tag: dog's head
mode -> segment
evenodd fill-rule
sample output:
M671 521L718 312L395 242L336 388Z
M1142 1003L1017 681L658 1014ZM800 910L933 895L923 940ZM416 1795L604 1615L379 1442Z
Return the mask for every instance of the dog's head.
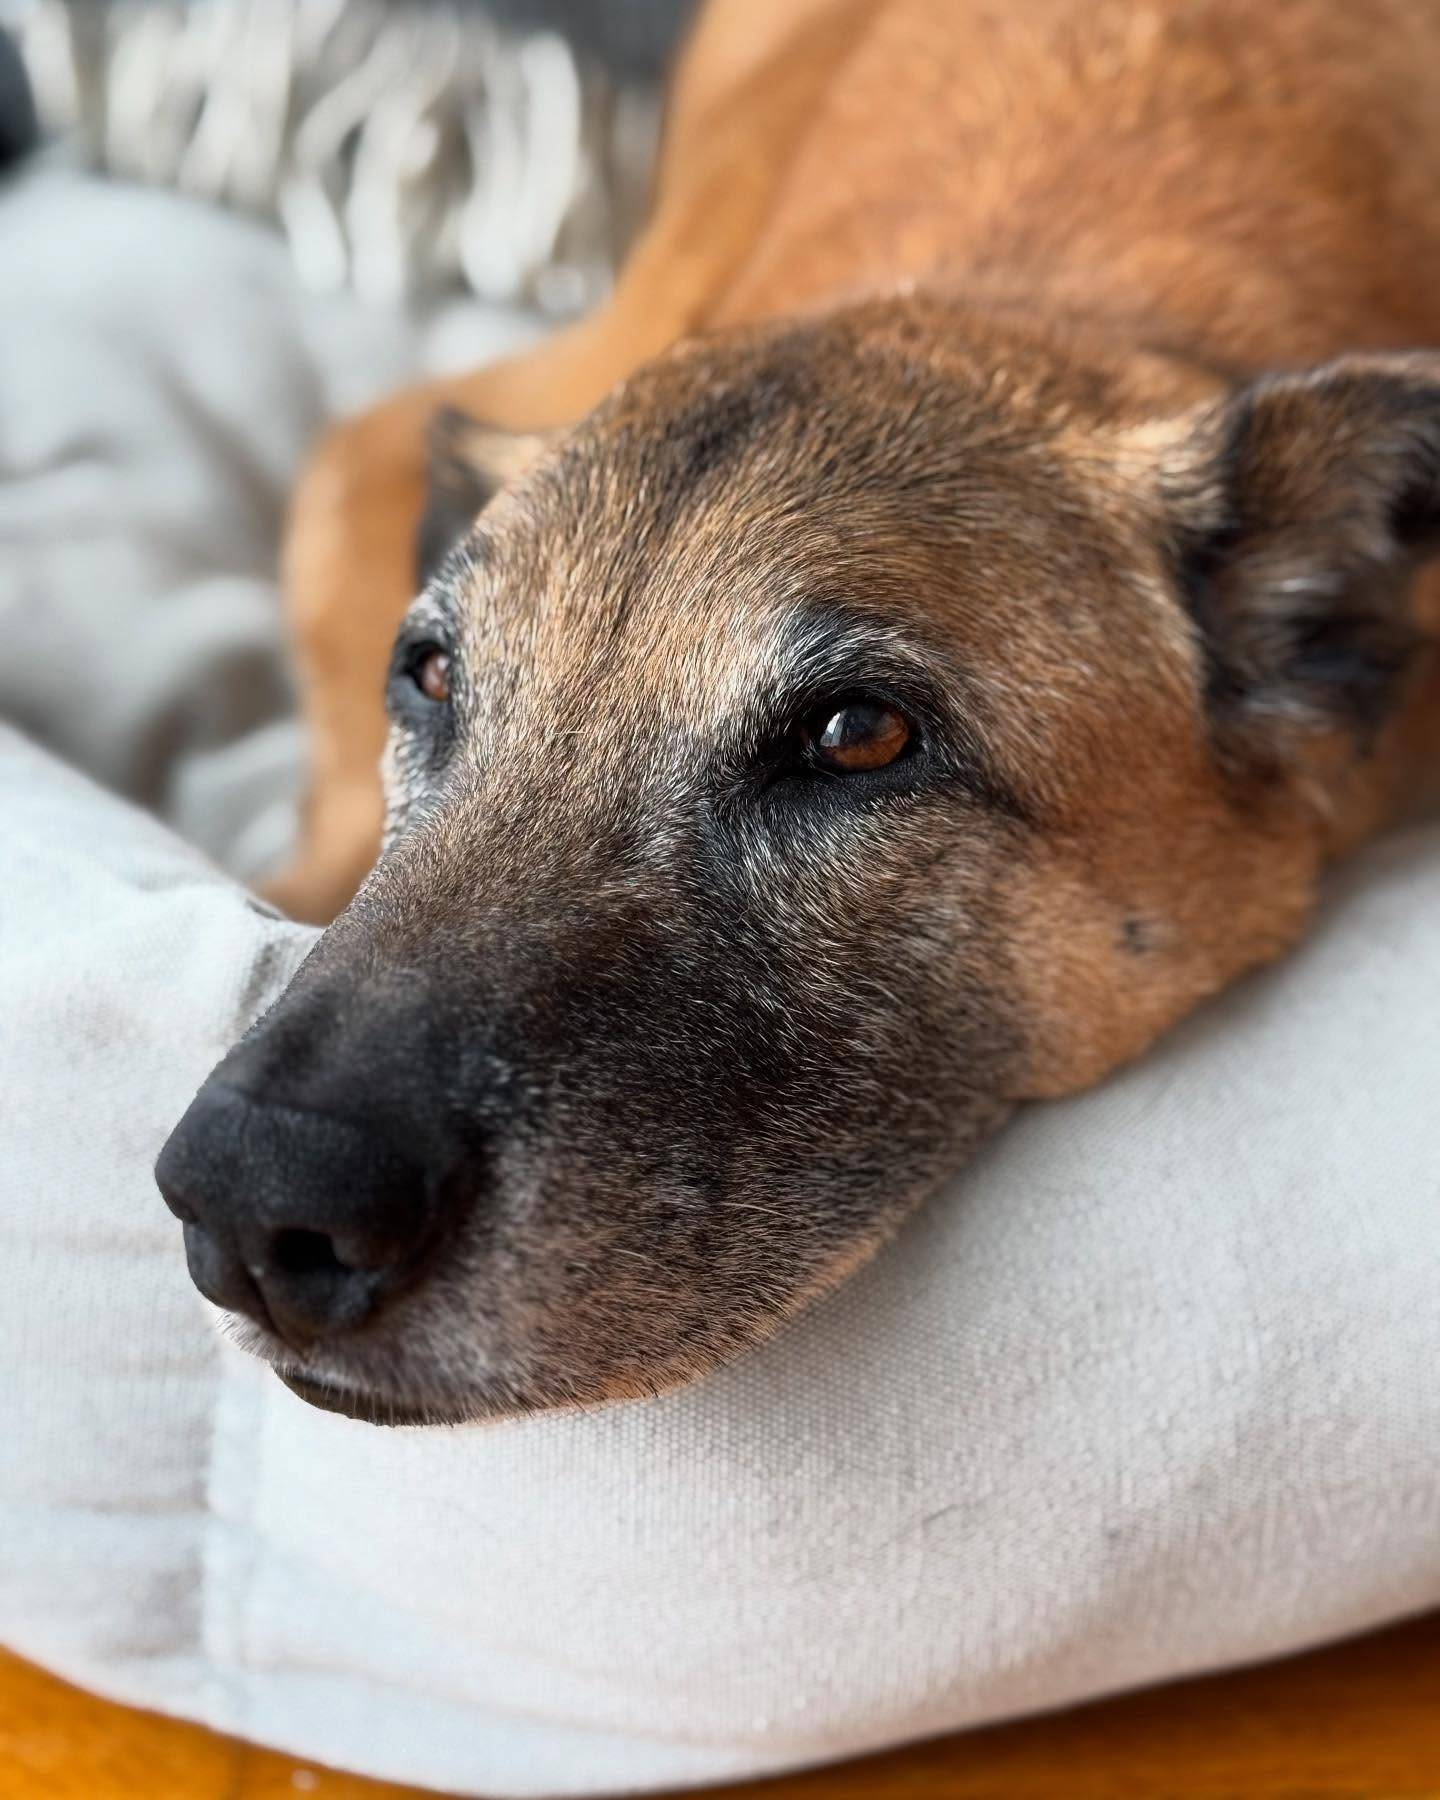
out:
M1430 362L1370 359L1241 388L1158 357L1111 363L1068 344L910 298L684 347L634 378L576 430L544 445L510 446L511 478L479 516L494 439L453 420L440 434L439 497L422 535L434 552L449 505L464 526L403 623L389 681L388 834L379 865L273 1009L219 1067L168 1144L159 1169L202 1290L256 1321L252 1340L308 1398L368 1417L457 1419L661 1389L728 1357L847 1274L1018 1100L1085 1085L1301 928L1319 863L1376 757L1417 655L1406 581L1436 520L1440 393Z

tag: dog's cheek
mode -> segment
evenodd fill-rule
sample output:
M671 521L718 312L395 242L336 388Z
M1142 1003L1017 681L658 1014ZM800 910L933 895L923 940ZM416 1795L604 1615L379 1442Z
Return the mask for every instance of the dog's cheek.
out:
M1010 896L1010 951L1026 1045L1022 1097L1052 1097L1086 1087L1142 1048L1165 1024L1172 1009L1166 968L1175 935L1174 922L1138 905L1129 907L1096 891L1079 868L1040 852L1012 881Z
M398 1319L392 1353L422 1369L438 1370L442 1385L480 1395L501 1394L522 1405L592 1403L656 1392L701 1375L765 1336L783 1316L809 1262L792 1256L783 1234L734 1229L723 1201L654 1188L638 1191L622 1181L598 1190L588 1156L584 1168L548 1159L533 1172L532 1192L564 1193L562 1205L538 1203L532 1213L510 1209L482 1244L472 1242L410 1320Z
M908 1209L917 1178L914 1122L886 1139L901 1060L873 1063L844 1081L834 1065L795 1063L792 1043L768 1044L764 1056L774 1080L767 1093L741 1080L726 1088L724 1063L758 1063L758 1055L738 1056L737 1028L716 1027L713 1012L695 1007L696 1027L722 1040L723 1048L695 1044L693 1077L681 1053L650 1062L645 1047L649 1008L636 1012L627 1045L612 1045L603 1059L610 1078L578 1104L574 1098L507 1144L495 1167L494 1205L472 1224L444 1288L429 1295L422 1341L445 1343L448 1364L479 1386L499 1381L531 1402L566 1396L592 1402L669 1387L733 1357L864 1260Z
M808 928L789 946L773 1007L790 1024L791 1066L783 1089L746 1101L760 1128L739 1136L735 1175L743 1190L782 1197L785 1228L793 1232L801 1220L814 1233L804 1291L841 1281L937 1182L955 1170L1007 1113L1021 1059L1017 1020L992 893L999 848L973 820L945 817L890 834L878 832L826 880L829 930L820 930L821 898L813 893Z
M1037 841L1009 872L1002 899L1006 945L1026 1050L1018 1098L1052 1097L1083 1090L1135 1057L1200 1004L1249 970L1282 954L1300 935L1313 903L1316 867L1313 845L1301 834L1271 833L1219 817L1211 806L1198 807L1176 819L1152 821L1116 842L1098 829L1089 840Z

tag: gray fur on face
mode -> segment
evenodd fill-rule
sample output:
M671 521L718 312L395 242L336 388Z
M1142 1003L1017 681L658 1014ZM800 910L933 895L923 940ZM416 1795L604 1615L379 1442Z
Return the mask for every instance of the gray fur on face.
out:
M700 483L692 506L647 516L633 499L623 535L608 522L616 491L642 495L653 478L642 443L631 465L572 442L496 505L416 603L400 635L387 770L389 822L381 863L304 976L357 1023L349 1041L387 1059L409 1040L458 1144L467 1190L460 1221L435 1271L361 1340L306 1362L307 1373L457 1417L647 1391L686 1379L735 1353L855 1267L1004 1114L1016 1047L994 944L992 873L1003 843L1021 829L984 768L962 677L943 650L874 604L877 572L848 540L843 510L784 531L799 496L776 491L773 515L739 530L722 483ZM896 696L925 740L915 763L859 782L797 770L788 758L797 717L860 690ZM404 682L405 658L433 643L450 654L451 704L437 708Z
M641 1393L687 1379L742 1349L855 1268L1020 1098L1076 1092L1136 1053L1208 995L1295 941L1322 867L1329 805L1355 778L1409 679L1408 572L1433 529L1435 387L1427 364L1365 361L1230 394L1214 374L1165 357L1111 359L1059 337L915 296L683 347L637 375L497 496L429 583L400 632L390 686L389 823L381 862L276 1007L201 1090L201 1124L172 1138L174 1205L244 1307L244 1243L263 1233L280 1302L306 1281L317 1235L366 1297L366 1203L351 1204L337 1169L403 1165L407 1260L390 1259L378 1308L300 1353L267 1336L252 1340L322 1405L341 1392L365 1417L456 1419ZM906 722L905 754L844 775L803 749L812 725L860 696ZM257 1129L270 1145L265 1191L231 1192L233 1133ZM274 1261L301 1187L299 1262ZM295 1119L312 1121L303 1166L290 1153ZM448 696L419 675L448 656Z

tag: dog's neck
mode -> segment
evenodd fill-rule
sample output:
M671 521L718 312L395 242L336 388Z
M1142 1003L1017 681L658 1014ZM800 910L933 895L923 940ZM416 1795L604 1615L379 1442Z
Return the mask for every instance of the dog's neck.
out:
M1030 0L1023 6L938 8L924 0L834 0L845 48L824 27L797 37L788 78L810 83L801 124L757 110L745 178L752 184L743 247L717 245L713 287L690 324L709 328L780 318L908 288L962 300L964 311L1049 331L1112 362L1151 353L1230 378L1317 362L1346 351L1417 346L1440 340L1440 212L1424 172L1440 165L1440 116L1424 74L1440 60L1440 12L1427 0L1377 0L1378 10L1304 0L1196 0L1185 6L1138 0ZM1334 819L1334 848L1345 849L1394 812L1418 765L1440 768L1440 667L1419 682L1414 701ZM1426 578L1419 610L1440 629L1440 581Z

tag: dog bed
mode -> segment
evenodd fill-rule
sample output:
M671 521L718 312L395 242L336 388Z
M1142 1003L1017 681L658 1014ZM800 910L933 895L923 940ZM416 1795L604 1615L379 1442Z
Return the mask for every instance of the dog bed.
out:
M301 754L281 664L273 571L284 490L302 446L326 415L418 370L500 351L527 323L468 306L423 326L298 297L281 245L260 229L183 202L38 169L0 195L4 286L0 378L0 710L27 729L0 738L0 1641L92 1688L355 1770L489 1796L644 1789L781 1769L1307 1645L1440 1602L1440 827L1400 833L1336 879L1309 944L1195 1019L1145 1061L1081 1100L1032 1108L852 1283L764 1348L695 1387L646 1403L456 1431L385 1432L310 1410L215 1334L149 1173L159 1142L214 1058L289 977L314 935L269 913L238 882L284 850ZM94 783L91 775L166 815L163 825Z

